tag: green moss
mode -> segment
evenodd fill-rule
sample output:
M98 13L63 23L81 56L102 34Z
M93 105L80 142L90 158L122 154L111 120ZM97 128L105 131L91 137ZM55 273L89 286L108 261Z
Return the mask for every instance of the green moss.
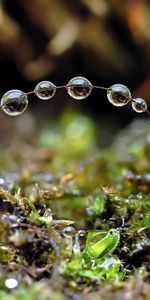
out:
M120 294L126 299L129 291L138 290L137 300L148 300L148 295L150 236L150 167L149 128L144 127L140 131L140 136L135 131L134 126L131 126L116 137L113 146L106 149L99 149L95 139L95 128L91 120L84 116L72 113L65 113L58 124L46 127L39 132L34 132L36 139L33 144L33 135L26 141L20 142L22 146L14 145L6 151L10 159L9 170L3 169L0 192L0 299L15 300L20 299L67 300L72 299L76 295L83 299L87 296L89 300L94 299L94 292L102 300L107 298L108 292L111 299L120 299ZM66 237L63 233L64 227L74 224L75 230L75 235ZM18 287L10 290L6 285L6 279L13 277L18 281ZM4 163L0 159L0 168L4 168ZM140 292L137 286L141 287Z

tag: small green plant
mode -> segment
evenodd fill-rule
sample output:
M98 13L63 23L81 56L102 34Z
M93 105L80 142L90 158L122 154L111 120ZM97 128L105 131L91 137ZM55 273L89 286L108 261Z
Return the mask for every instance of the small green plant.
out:
M75 278L77 280L80 278L86 278L92 280L100 279L103 280L107 279L108 280L122 280L125 274L125 270L124 270L121 262L118 257L112 254L117 247L120 239L120 235L118 230L111 229L107 232L89 232L87 235L86 242L85 246L83 250L80 254L74 256L71 262L68 263L63 272L68 276Z

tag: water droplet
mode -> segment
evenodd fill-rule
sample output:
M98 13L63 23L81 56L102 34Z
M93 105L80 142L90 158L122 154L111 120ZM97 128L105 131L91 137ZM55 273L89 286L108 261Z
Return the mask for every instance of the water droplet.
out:
M1 100L1 109L7 114L11 116L16 116L22 114L26 109L28 105L28 100L27 95L23 92L19 90L11 90L7 92L3 95L3 96Z
M4 185L5 181L3 178L0 178L0 185Z
M19 287L18 286L18 281L14 278L8 278L7 280L6 278L5 284L7 288L12 289Z
M66 87L69 95L73 98L79 100L87 98L90 94L92 90L92 83L91 85L90 81L83 77L77 76L79 77L75 77L69 81Z
M87 207L86 210L88 216L91 217L95 214L94 213L92 209L90 208L92 207Z
M71 226L68 226L64 228L62 234L63 232L63 236L67 238L72 238L75 234L75 228Z
M114 265L119 262L116 258L115 260L115 257L111 257L109 258L105 258L105 259L101 265L101 268L103 268L107 270L108 270L111 265Z
M36 86L34 91L37 97L42 100L48 100L50 99L55 95L56 91L56 87L52 82L48 81L43 81L39 83L38 82L37 86Z
M84 237L86 235L86 231L84 230L79 230L78 233L79 237Z
M75 239L73 247L73 249L72 249L74 254L77 255L81 254L80 253L80 246L79 239L79 235L77 232L75 235Z
M135 98L134 100L133 98L131 105L132 103L132 106L133 110L137 112L137 113L141 113L147 111L147 104L145 100L141 98Z
M112 104L116 106L123 106L127 104L131 99L131 94L128 88L125 86L121 84L115 84L113 85L107 89L107 95L108 99L110 102Z

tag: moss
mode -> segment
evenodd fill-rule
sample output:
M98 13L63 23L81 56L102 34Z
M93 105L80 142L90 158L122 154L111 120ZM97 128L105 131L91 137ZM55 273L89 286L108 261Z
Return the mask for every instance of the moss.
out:
M150 263L149 258L150 245L149 241L150 237L150 170L150 150L148 142L149 128L144 127L140 132L140 136L134 136L134 126L130 126L126 131L121 133L115 140L113 146L103 150L98 147L94 137L95 128L92 122L86 117L79 115L65 113L53 132L53 126L38 132L36 143L29 137L28 142L22 141L22 147L18 149L17 145L7 150L10 161L10 170L5 169L1 175L0 202L1 211L0 216L0 277L1 286L0 299L14 300L19 299L29 300L31 299L56 300L71 299L76 295L81 299L91 299L119 299L120 292L125 299L130 289L131 293L137 292L137 299L148 300L148 287ZM65 236L63 229L70 225L75 226L75 232L73 236ZM7 278L15 278L19 284L13 289L6 287ZM22 168L17 168L19 160ZM26 149L26 156L22 150ZM140 285L135 284L137 279Z

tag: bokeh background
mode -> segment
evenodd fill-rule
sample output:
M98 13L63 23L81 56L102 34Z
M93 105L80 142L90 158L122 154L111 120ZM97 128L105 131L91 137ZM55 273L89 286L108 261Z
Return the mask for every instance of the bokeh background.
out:
M127 0L125 1L115 0L14 0L1 0L0 11L0 96L8 90L15 88L20 89L27 92L33 90L36 84L42 80L49 80L58 85L66 84L72 77L81 75L88 78L93 84L107 87L115 83L121 83L127 85L134 95L141 97L149 101L150 97L150 1L142 0ZM28 115L25 120L27 129L31 122L35 127L40 126L43 121L53 119L57 121L64 110L68 109L80 111L93 119L99 133L99 128L105 127L109 133L108 141L112 139L115 132L119 129L124 127L135 118L140 116L131 110L130 105L126 107L120 108L113 107L107 100L105 91L97 90L92 92L89 98L82 101L77 101L69 98L64 90L57 92L55 98L50 101L40 101L33 95L29 104ZM1 112L0 131L10 135L10 127L13 128L15 122L14 118L6 117ZM20 127L24 128L24 123L18 122ZM148 118L146 113L139 118ZM20 116L19 120L23 120L24 116Z

